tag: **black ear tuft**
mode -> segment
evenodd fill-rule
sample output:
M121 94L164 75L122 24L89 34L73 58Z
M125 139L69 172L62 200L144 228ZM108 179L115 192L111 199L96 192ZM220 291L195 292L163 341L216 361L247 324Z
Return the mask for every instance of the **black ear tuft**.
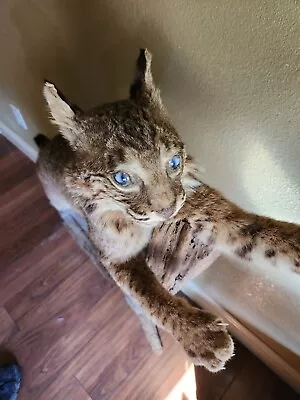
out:
M138 58L136 62L136 66L135 79L133 83L130 88L130 96L132 99L136 99L142 96L146 91L149 95L154 88L151 70L151 64L152 56L150 52L146 49L140 49L140 53Z
M140 53L136 63L136 79L143 80L145 79L145 73L147 65L147 62L145 54L145 49L140 49Z
M38 135L34 137L34 140L36 144L39 148L42 148L50 142L50 139L46 136L45 135L40 133L39 135L38 133Z
M139 95L141 91L142 85L143 85L145 80L146 62L145 53L145 49L140 49L140 53L138 58L136 62L136 66L135 79L133 83L130 88L130 97L134 99L136 99Z

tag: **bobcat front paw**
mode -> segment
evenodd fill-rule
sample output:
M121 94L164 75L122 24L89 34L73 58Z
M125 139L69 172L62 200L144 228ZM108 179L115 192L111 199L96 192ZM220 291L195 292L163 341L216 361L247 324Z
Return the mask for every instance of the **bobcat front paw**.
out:
M179 330L174 335L184 348L186 352L192 360L195 365L200 365L205 367L212 372L216 372L224 368L225 363L233 356L234 346L233 340L226 330L226 324L224 324L222 320L209 313L205 312L191 306L188 312L182 320L182 324Z

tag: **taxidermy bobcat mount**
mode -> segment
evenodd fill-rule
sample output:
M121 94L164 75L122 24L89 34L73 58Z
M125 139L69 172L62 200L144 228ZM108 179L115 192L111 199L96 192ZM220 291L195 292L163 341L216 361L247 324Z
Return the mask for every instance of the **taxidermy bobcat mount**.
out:
M109 273L124 292L134 298L153 321L172 334L185 350L195 364L203 365L211 371L219 371L233 354L233 342L224 325L219 318L191 306L182 299L171 294L186 279L199 270L204 259L214 251L229 253L234 257L296 272L300 271L300 229L297 225L273 220L245 212L199 180L197 170L192 161L187 155L182 141L169 119L151 74L151 54L146 50L141 50L136 67L136 75L130 89L130 97L126 100L114 102L86 112L69 103L50 82L45 82L44 93L52 119L62 133L41 147L38 163L38 173L51 203L61 212L71 207L87 220L89 238L99 258Z

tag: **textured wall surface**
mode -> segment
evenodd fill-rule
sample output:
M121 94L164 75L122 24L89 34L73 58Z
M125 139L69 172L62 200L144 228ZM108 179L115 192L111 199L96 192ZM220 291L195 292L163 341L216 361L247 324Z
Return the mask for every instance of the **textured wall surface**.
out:
M300 356L300 295L299 290L300 282L300 278L290 279L289 275L284 275L279 271L274 268L266 270L258 266L250 271L246 264L235 264L222 256L212 266L197 277L194 281L187 284L184 290L189 297L196 301L205 296L219 304L220 304L238 318L247 322Z
M290 0L283 1L203 0L153 0L91 0L84 2L80 0L51 0L44 2L33 0L2 0L0 7L0 31L1 59L0 72L1 88L0 105L1 109L0 120L28 140L39 130L53 134L53 129L47 121L41 91L43 78L54 81L73 101L86 108L107 101L126 96L138 47L147 46L154 54L154 66L155 78L162 90L163 97L174 123L184 138L192 154L197 157L205 171L206 180L223 191L232 199L249 209L276 217L300 222L300 11L299 1ZM16 105L21 110L28 125L28 131L18 128L8 104Z
M146 46L154 53L154 75L173 121L185 140L190 151L200 161L206 182L221 190L231 199L250 210L277 218L300 222L300 3L295 0L250 0L189 0L86 0L0 0L0 44L1 52L0 75L1 84L0 103L0 129L7 126L33 147L32 138L39 130L51 135L55 132L47 120L41 92L44 77L51 80L74 102L85 108L126 96L138 48ZM27 130L17 124L10 105L16 106L21 112L27 125ZM214 278L213 271L206 271ZM248 278L245 271L243 280Z

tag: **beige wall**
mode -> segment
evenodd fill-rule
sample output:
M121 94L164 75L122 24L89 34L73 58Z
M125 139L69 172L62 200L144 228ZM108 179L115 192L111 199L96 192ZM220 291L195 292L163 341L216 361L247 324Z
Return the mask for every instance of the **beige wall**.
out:
M1 52L0 74L1 84L0 107L0 129L14 131L33 147L32 138L39 130L53 135L53 129L47 121L41 91L44 76L55 82L73 101L86 108L105 101L117 99L126 95L138 47L146 46L154 53L154 73L174 123L184 138L191 153L196 156L204 169L206 181L222 190L232 199L249 209L275 217L300 222L300 8L298 0L261 0L80 0L0 0L0 30ZM19 128L8 104L16 105L21 111L28 125L28 130Z

